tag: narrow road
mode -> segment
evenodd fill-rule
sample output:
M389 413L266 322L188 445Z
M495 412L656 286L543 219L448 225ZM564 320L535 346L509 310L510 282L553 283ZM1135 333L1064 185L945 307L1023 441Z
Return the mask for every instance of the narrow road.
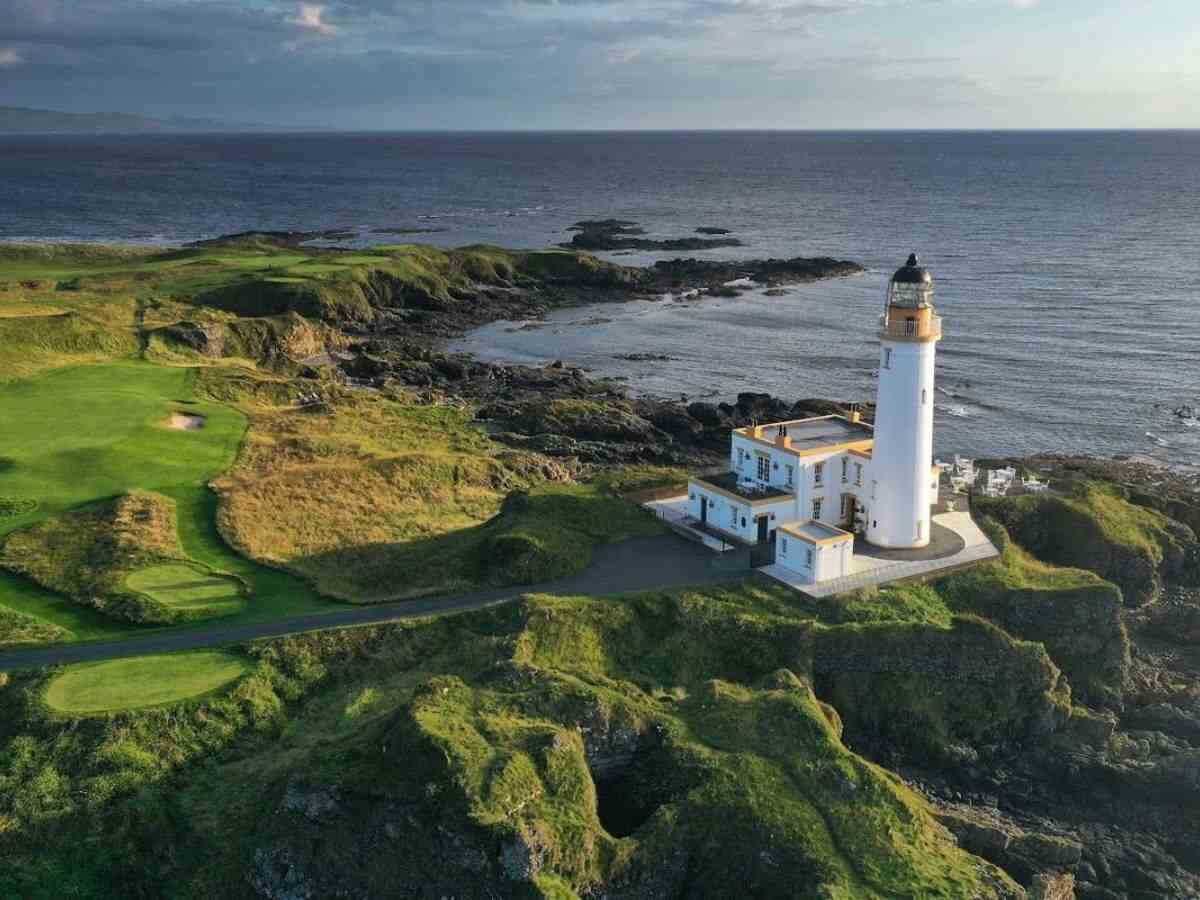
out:
M591 565L579 575L546 584L495 589L389 604L350 606L338 611L253 624L221 625L106 642L72 644L0 653L0 671L214 647L329 628L366 625L474 610L516 599L525 593L551 593L559 595L606 595L736 581L750 574L746 568L722 567L711 552L672 533L648 538L638 538L596 548Z

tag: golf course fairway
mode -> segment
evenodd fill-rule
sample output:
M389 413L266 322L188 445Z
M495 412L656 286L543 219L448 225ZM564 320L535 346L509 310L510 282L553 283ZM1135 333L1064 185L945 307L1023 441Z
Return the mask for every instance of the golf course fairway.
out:
M179 537L187 556L214 570L240 576L248 585L246 608L226 621L256 621L333 608L304 582L284 572L259 566L231 550L221 539L215 527L216 500L206 483L232 464L247 423L245 415L231 407L194 399L193 370L129 361L62 368L0 387L0 496L28 511L0 518L0 540L9 532L82 505L138 488L165 494L176 501ZM109 638L144 631L144 627L110 619L15 575L0 571L0 606L66 628L70 641ZM172 415L202 416L203 428L185 429L169 427Z

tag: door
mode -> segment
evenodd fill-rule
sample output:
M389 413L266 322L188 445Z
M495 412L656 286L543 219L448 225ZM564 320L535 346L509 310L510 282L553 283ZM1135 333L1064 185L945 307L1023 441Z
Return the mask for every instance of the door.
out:
M852 494L845 494L845 509L844 507L845 516L843 522L845 529L853 532L855 529L855 519L857 511L857 500Z
M701 524L707 524L708 512L708 501L707 497L701 496L700 517Z
M764 543L768 540L769 517L764 515L757 518L757 539L759 543Z

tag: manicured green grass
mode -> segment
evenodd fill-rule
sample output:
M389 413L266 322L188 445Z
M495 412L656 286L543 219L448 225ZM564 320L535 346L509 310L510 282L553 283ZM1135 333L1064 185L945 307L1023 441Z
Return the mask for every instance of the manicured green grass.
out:
M0 456L10 461L0 470L0 496L38 501L32 512L0 519L0 540L9 532L84 504L137 488L160 492L176 499L181 543L186 554L206 566L240 576L248 582L250 600L243 614L248 621L326 608L330 605L297 578L250 563L225 545L214 528L215 498L205 483L231 465L246 426L245 416L229 406L193 400L192 371L135 362L118 362L55 370L27 380L0 385ZM0 577L0 604L67 629L76 640L115 636L131 630L6 573ZM161 424L174 409L203 414L206 427L195 431L171 430Z
M182 563L170 563L147 567L133 573L126 579L125 584L129 589L146 594L170 608L213 616L229 615L241 611L246 604L238 583L230 577L208 572L200 568Z
M158 706L205 694L233 681L247 671L248 665L240 658L223 652L196 652L192 653L148 656L108 661L71 667L51 681L45 691L45 702L55 711L67 713L98 713Z

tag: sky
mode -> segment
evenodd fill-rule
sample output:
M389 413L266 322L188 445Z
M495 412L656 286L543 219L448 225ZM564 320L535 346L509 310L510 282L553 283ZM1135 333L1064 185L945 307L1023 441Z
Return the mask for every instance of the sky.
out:
M327 0L0 0L0 104L81 112L116 111L317 128L365 129L1092 128L1200 128L1200 4L1195 0Z

